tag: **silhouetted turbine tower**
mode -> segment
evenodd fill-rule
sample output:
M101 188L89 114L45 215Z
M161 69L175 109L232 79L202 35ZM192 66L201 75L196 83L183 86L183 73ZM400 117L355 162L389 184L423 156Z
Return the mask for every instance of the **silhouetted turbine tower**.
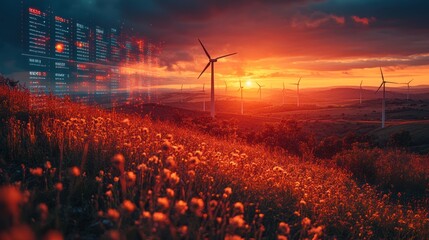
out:
M216 58L212 58L204 46L200 39L198 39L203 49L209 60L208 64L205 67L198 77L198 79L199 79L206 69L211 65L211 108L211 117L214 118L215 116L215 105L214 86L214 63L219 59L233 55L238 53L233 53L221 56Z
M389 82L384 80L384 76L381 67L380 68L381 76L382 78L382 82L378 89L377 90L376 92L377 94L381 87L383 87L383 91L382 108L382 128L386 127L385 126L385 121L386 117L385 116L386 100L385 87L386 83L390 83L397 84L394 82Z
M262 87L263 87L265 86L261 85L257 82L256 83L259 87L258 92L260 96L260 102L262 99L262 90L261 92Z
M362 90L363 79L360 84L360 104L362 104L362 92L363 88Z
M413 79L408 82L404 84L407 84L407 100L409 100L410 88L410 84L413 80Z
M301 106L300 105L300 101L299 90L300 82L302 77L301 76L297 83L293 83L292 85L296 85L297 87L297 107Z
M238 90L240 91L241 95L241 114L242 116L244 111L243 104L243 87L240 79L239 83L240 85L238 86L240 86Z

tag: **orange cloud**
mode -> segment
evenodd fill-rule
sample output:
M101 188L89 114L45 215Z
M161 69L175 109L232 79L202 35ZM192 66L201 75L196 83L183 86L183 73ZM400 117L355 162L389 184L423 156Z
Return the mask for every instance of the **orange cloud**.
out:
M345 23L345 18L342 16L333 15L333 14L316 13L311 16L299 15L295 16L292 21L292 27L299 27L316 28L320 27L322 25L326 24L330 22L334 22L339 25L344 25Z
M343 25L345 22L345 18L341 16L331 15L328 16L335 21L337 23L341 25Z
M375 21L375 18L372 17L372 18L361 17L357 16L351 16L352 20L356 23L365 25L369 25L369 23Z

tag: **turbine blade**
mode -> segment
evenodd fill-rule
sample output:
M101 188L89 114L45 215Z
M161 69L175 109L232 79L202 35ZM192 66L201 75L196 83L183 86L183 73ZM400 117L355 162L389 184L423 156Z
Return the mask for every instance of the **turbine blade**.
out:
M233 53L225 55L215 58L216 60L226 57L237 54L238 53Z
M381 75L382 77L382 81L385 82L384 77L381 66L380 68Z
M241 80L240 79L239 83L240 89L242 86Z
M362 86L363 80L361 80L360 86Z
M285 83L283 81L283 91L285 88Z
M209 59L211 59L211 57L206 49L200 39L197 40L200 42L200 43L204 51Z
M197 79L199 79L206 69L210 66L211 62L208 62L208 63L200 74Z
M383 81L377 90L376 93L378 93L378 92L383 85L384 83Z
M409 81L408 84L409 84L415 79L413 79Z
M297 84L298 85L299 85L302 77L301 76Z

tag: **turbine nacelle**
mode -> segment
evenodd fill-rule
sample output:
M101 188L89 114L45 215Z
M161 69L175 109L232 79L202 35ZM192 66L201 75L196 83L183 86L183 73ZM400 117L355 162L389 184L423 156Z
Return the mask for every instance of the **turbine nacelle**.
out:
M215 99L214 92L214 63L218 61L216 60L223 58L233 55L237 54L238 53L233 53L220 56L216 58L212 58L203 44L199 38L198 40L202 47L208 59L208 63L207 64L198 77L198 80L201 76L210 65L211 65L211 88L210 92L211 98L211 117L214 118L215 116L215 104L214 97Z
M384 84L384 87L386 83L398 84L399 83L389 81L385 81L383 73L381 68L380 66L381 78L382 76L382 81L379 87L376 92L377 94L378 92L381 88L381 86L382 88Z
M208 58L209 61L203 70L200 74L197 79L199 79L201 76L210 65L218 61L218 59L224 58L229 56L237 54L238 53L233 53L220 56L216 58L211 58L210 54L208 52L203 44L200 39L198 39L205 53Z

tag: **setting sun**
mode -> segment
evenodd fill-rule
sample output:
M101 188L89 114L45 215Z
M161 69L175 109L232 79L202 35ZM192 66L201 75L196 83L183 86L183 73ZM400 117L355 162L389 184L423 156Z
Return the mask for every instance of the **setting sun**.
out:
M246 81L246 86L249 87L253 86L252 85L251 81L249 80Z

